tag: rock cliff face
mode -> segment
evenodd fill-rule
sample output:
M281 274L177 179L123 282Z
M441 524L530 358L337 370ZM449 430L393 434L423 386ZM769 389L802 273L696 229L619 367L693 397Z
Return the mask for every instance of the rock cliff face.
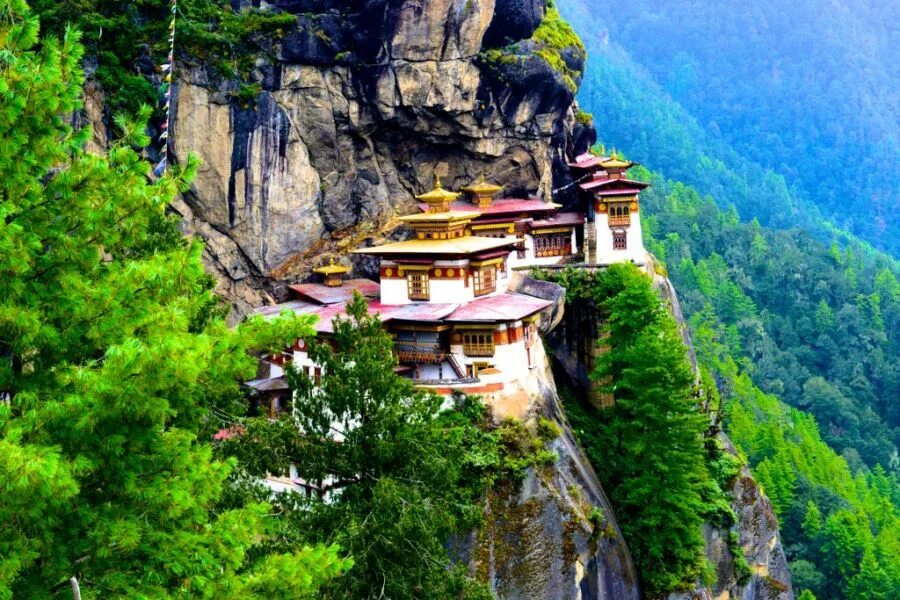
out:
M464 185L481 173L506 186L507 194L550 198L552 188L566 181L565 153L575 151L572 82L546 59L546 45L530 39L546 14L544 0L275 0L267 5L297 15L297 24L272 47L272 57L257 59L250 86L216 78L202 66L182 70L173 90L177 101L171 134L176 158L194 151L204 162L192 189L175 208L183 214L186 231L206 240L208 263L220 277L220 292L233 301L239 313L263 302L265 292L278 296L280 281L303 278L324 253L336 252L393 229L393 217L414 212L413 195L429 189L437 172L449 188ZM580 74L585 56L575 46L554 49L563 60L566 72ZM502 61L484 51L503 46Z

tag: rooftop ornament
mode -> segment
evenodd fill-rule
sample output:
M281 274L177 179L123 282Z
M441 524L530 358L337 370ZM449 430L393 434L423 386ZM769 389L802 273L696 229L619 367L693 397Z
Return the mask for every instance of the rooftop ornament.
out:
M473 203L480 208L489 208L492 204L494 194L502 190L502 186L493 184L486 181L484 173L482 173L479 181L468 186L462 189L462 191L471 194Z
M340 287L342 284L342 276L349 272L351 268L336 264L333 257L331 257L328 265L313 269L314 272L323 275L324 279L323 284L328 287Z
M624 158L614 148L609 158L601 163L601 166L606 169L620 170L621 169L627 169L637 164Z
M430 191L416 196L417 199L429 205L429 212L445 212L449 210L450 204L460 196L460 193L446 190L442 187L439 175L435 174L435 187Z

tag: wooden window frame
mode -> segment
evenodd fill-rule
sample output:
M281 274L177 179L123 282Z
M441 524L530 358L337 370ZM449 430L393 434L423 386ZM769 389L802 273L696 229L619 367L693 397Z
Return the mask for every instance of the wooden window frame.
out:
M627 250L627 232L623 231L613 231L613 250Z
M415 271L410 271L406 273L408 297L411 300L421 300L425 301L430 300L430 281L428 272L423 270L417 270Z
M495 265L490 265L492 266L473 268L472 272L474 296L479 297L495 292L497 288L497 269ZM488 272L491 276L484 277Z
M490 330L477 330L473 331L462 332L463 350L466 356L494 356L496 347L494 341L494 332Z

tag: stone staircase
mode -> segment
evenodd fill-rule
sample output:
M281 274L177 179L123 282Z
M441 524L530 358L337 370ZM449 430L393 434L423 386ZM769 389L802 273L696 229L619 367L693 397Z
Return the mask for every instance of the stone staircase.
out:
M589 264L595 264L596 260L596 229L593 222L585 223L584 247L583 251L584 255L584 263Z

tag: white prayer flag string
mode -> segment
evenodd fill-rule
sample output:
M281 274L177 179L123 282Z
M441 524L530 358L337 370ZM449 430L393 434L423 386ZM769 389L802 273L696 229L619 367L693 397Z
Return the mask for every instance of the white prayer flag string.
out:
M171 12L172 16L169 26L169 52L167 58L167 62L161 65L161 71L163 75L163 82L160 88L164 101L165 118L161 126L162 132L157 140L162 144L160 160L154 168L154 175L161 176L167 171L169 148L169 127L171 115L171 87L173 79L175 42L175 32L177 12L177 0L171 0Z

